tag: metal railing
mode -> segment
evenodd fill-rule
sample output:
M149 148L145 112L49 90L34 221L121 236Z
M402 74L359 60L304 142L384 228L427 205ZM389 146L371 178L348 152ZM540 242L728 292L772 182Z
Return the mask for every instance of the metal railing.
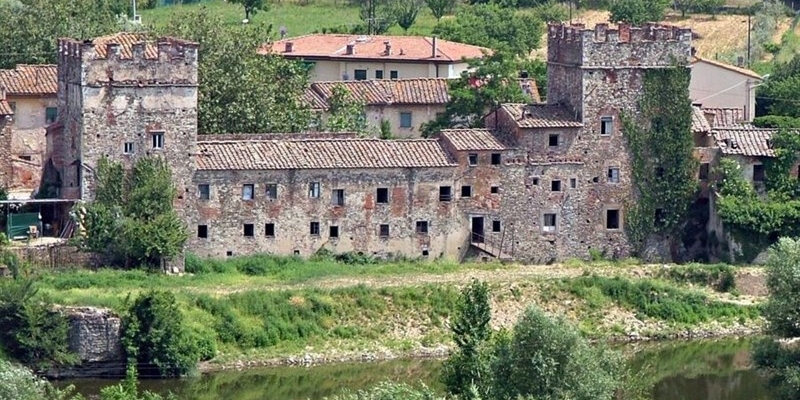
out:
M508 243L506 243L506 230L504 230L500 233L500 237L499 241L496 239L480 233L474 232L470 232L470 240L473 245L497 258L501 258L501 256L506 255L513 258L514 248L513 236L510 241L510 251L508 248ZM484 246L479 246L480 243Z

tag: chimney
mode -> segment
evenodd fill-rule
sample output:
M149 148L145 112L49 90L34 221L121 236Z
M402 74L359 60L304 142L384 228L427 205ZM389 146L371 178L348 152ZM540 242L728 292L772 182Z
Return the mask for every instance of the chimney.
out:
M289 41L285 42L285 51L286 53L290 53L293 52L293 43L292 41Z
M436 58L438 56L437 42L437 37L435 36L433 36L432 41L432 58Z
M347 44L346 47L346 55L354 55L355 53L355 45L353 44Z
M392 55L392 50L390 41L386 41L384 42L385 48L385 55Z

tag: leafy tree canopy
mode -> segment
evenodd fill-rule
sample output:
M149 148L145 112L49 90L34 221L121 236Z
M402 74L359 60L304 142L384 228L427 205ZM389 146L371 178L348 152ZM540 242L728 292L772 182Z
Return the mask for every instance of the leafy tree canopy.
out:
M670 0L613 0L609 8L611 22L618 23L622 22L637 25L647 22L657 22L663 19L666 8Z
M518 55L527 56L533 50L539 47L543 29L543 22L529 13L518 13L512 8L504 8L496 4L479 4L472 6L461 6L457 12L455 19L441 21L435 28L433 33L447 40L488 47L497 50L507 51Z
M232 3L237 3L242 5L245 11L245 17L248 21L251 17L253 15L259 11L267 11L269 8L269 0L231 0Z
M435 18L439 21L443 16L452 11L456 4L456 0L425 0L426 4L430 9Z

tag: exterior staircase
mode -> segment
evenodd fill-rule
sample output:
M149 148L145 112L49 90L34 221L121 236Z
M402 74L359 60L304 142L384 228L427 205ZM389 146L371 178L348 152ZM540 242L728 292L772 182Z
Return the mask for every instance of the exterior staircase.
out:
M508 246L504 246L505 231L501 236L502 238L499 243L475 232L472 232L470 246L492 257L501 261L509 261L513 260L513 248L510 252Z

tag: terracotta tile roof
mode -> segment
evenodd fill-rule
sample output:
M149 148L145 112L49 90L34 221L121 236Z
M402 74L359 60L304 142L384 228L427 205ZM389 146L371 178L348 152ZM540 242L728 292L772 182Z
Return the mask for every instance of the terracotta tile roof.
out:
M309 87L304 92L301 101L313 110L327 110L328 106L326 102L313 88Z
M583 124L567 111L563 106L551 104L534 104L530 105L526 104L509 103L501 105L501 108L507 112L515 121L518 127L523 128L542 128L577 127L582 127Z
M706 133L711 131L711 127L706 116L704 112L700 107L696 106L692 106L692 133Z
M736 155L753 156L774 157L774 152L770 145L769 141L778 129L743 127L737 128L728 128L714 129L713 134L717 145L725 155Z
M197 142L201 153L198 157L198 170L270 170L315 169L371 168L404 168L447 167L456 166L437 140L429 139L400 140L360 139L324 139L318 140L229 141Z
M713 114L712 127L729 127L734 126L749 125L745 116L743 108L702 108L705 112Z
M120 58L129 59L133 59L133 45L139 43L145 42L144 55L146 59L158 59L158 52L156 43L149 38L147 34L141 33L120 32L112 35L98 37L92 40L97 56L103 58L107 56L107 44L115 43L120 45Z
M323 82L312 83L311 88L325 103L332 96L334 88L338 85L343 85L355 100L362 102L369 106L376 106L396 104L445 104L449 101L448 88L449 80L441 78L418 78L416 79L383 80L345 81Z
M5 88L6 94L17 95L55 95L58 89L57 78L57 65L46 64L40 65L33 65L21 64L12 69L8 69L0 70L0 88Z
M762 76L751 70L744 68L724 63L718 61L700 57L694 56L691 62L691 64L702 62L735 72L749 77L760 81L763 80Z
M311 34L280 40L266 45L259 52L263 54L271 51L275 53L290 57L314 59L326 58L337 59L370 59L415 61L430 61L450 63L458 62L464 58L481 58L484 52L492 53L490 49L466 44L436 39L436 57L433 57L433 39L429 37L415 36L386 36L382 35L370 36L342 34ZM354 48L354 54L348 55L346 51L348 44L352 44ZM391 45L391 53L387 55L386 48L386 41ZM291 43L292 51L286 53L287 43Z
M489 130L485 129L446 129L439 132L440 136L451 143L456 151L464 151L473 150L477 151L492 150L504 150L506 147L495 138Z
M14 113L10 106L10 104L5 100L0 100L0 115L13 115Z

